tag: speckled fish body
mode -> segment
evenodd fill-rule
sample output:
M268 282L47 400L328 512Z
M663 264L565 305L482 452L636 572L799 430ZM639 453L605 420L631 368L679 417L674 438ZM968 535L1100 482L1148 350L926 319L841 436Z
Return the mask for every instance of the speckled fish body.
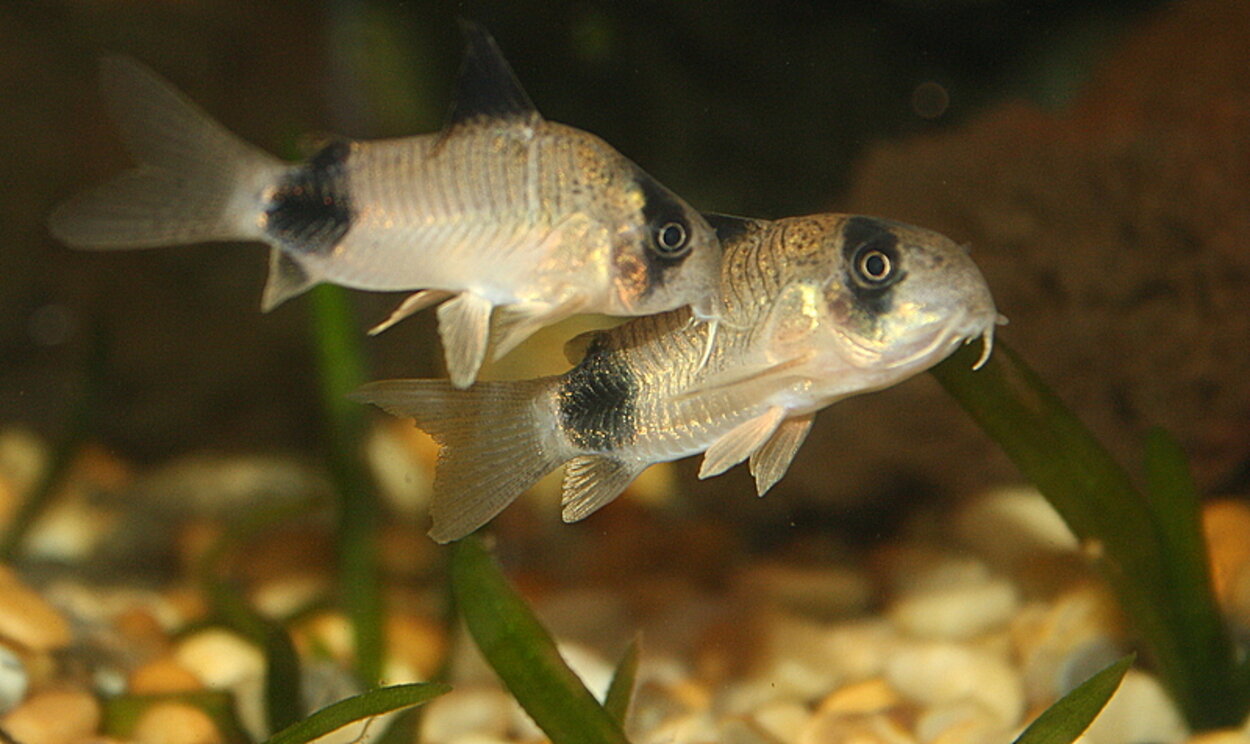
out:
M441 541L456 539L486 522L545 473L566 462L562 513L566 521L579 520L613 499L649 464L705 453L700 477L710 477L748 459L761 495L782 477L818 411L841 398L890 386L937 363L962 343L983 337L988 351L997 314L986 284L965 249L932 232L868 217L820 215L771 221L713 218L725 247L718 313L722 323L706 359L708 327L691 324L688 309L634 320L588 338L585 356L564 375L520 382L482 383L461 392L434 380L386 381L364 387L357 398L414 419L444 447L436 477L432 537Z
M235 138L154 74L130 60L108 58L103 65L104 91L141 167L60 207L51 220L52 232L75 248L127 248L221 240L257 240L272 246L270 275L262 305L266 310L322 281L368 290L418 290L378 330L436 303L450 376L459 387L473 382L491 341L498 357L541 327L581 311L638 316L691 305L702 319L711 316L719 272L720 245L703 217L597 136L541 118L487 33L466 24L468 46L455 104L447 128L434 134L382 141L332 141L304 163L287 164Z

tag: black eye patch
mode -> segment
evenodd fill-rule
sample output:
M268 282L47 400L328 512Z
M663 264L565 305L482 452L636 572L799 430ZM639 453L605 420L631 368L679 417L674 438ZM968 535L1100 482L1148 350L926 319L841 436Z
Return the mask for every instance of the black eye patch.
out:
M842 231L842 249L845 262L845 280L858 305L868 312L879 315L888 312L892 305L891 287L905 276L897 237L888 224L874 218L857 216L847 220Z

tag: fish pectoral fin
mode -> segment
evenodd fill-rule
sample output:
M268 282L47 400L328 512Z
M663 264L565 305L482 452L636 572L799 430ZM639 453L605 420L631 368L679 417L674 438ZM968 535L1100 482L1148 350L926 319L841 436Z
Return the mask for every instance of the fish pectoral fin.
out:
M765 444L751 454L749 464L750 472L755 478L758 496L762 496L783 477L794 457L808 435L814 419L814 413L785 419Z
M579 295L554 305L546 303L524 303L498 308L492 318L491 337L492 359L501 358L534 333L542 328L574 315L586 305L585 296Z
M615 498L648 466L644 463L631 463L610 456L592 455L582 455L571 460L566 466L563 484L562 509L562 520L567 523L578 521L588 516Z
M306 291L319 282L297 261L277 248L273 248L270 253L269 272L262 296L262 311L267 312L285 301Z
M698 476L701 480L717 475L745 460L765 444L786 418L786 408L774 405L761 415L740 424L721 436L706 451Z
M813 353L805 353L782 361L756 365L747 365L730 368L683 389L674 400L685 400L703 395L710 392L723 390L744 385L756 384L772 380L778 381L795 376L795 371L812 359Z
M489 336L489 328L492 305L488 299L471 292L463 292L453 299L448 300L439 306L437 313L439 321L439 333L443 344L445 360L451 382L456 388L465 388L473 383L484 360Z
M425 309L455 296L455 293L443 290L425 289L409 295L385 320L368 330L368 335L374 336L388 329L402 320Z

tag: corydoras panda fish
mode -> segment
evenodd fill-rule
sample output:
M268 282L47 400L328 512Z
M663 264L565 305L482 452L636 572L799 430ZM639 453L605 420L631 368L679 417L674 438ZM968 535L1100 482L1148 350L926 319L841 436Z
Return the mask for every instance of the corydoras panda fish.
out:
M271 245L270 273L261 306L266 310L322 281L370 291L417 290L374 332L435 303L450 378L460 388L473 382L490 345L497 358L543 326L580 312L642 316L690 305L697 319L712 320L721 249L705 218L597 136L541 118L491 38L479 27L464 23L467 49L449 122L439 133L379 141L333 140L304 163L283 162L233 136L155 74L131 60L110 57L102 63L102 90L139 167L59 207L50 220L52 233L70 246L92 249L134 248L216 241L259 241Z
M577 338L569 346L586 350L575 367L562 375L514 382L484 382L462 391L436 380L393 380L368 384L353 396L415 421L442 446L434 486L432 537L441 542L458 539L485 523L546 473L564 463L563 520L580 520L613 499L650 464L705 453L699 477L713 476L747 459L761 495L782 477L808 432L817 411L842 398L891 386L941 361L959 345L981 337L987 359L998 316L987 285L965 249L934 232L868 217L826 214L774 221L713 217L725 251L720 285L720 328L706 362L703 358L710 328L692 325L688 308L632 320L613 329Z

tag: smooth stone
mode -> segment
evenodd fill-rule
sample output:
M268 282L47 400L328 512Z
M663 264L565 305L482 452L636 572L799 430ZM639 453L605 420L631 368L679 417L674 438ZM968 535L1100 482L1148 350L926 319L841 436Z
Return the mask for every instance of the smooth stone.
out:
M425 706L421 722L420 741L430 744L451 744L470 734L504 738L509 730L512 700L508 694L497 687L461 685L433 700Z
M963 700L975 701L991 712L1004 727L1014 726L1023 714L1025 706L1023 684L1017 671L1002 657L984 650L946 642L933 641L908 644L900 648L890 659L886 666L885 677L903 696L923 705L941 705Z
M873 678L838 688L825 697L818 707L818 712L822 714L840 713L844 714L853 713L867 714L880 712L902 705L903 701L899 694L885 679Z
M134 669L129 675L127 690L132 694L159 694L184 692L202 689L204 685L198 676L178 662L173 656L167 655L152 660Z
M815 715L803 729L796 741L801 744L916 744L916 738L898 722L888 716L869 714L852 714L829 713Z
M797 740L803 728L813 715L808 707L796 701L784 700L777 700L762 705L749 714L759 728L779 742L792 742Z
M817 653L830 664L830 669L839 678L852 681L870 678L881 674L891 653L898 647L900 640L896 629L892 624L880 617L836 625L824 631L818 643L807 650L808 654Z
M915 586L893 603L888 612L890 620L903 632L917 637L957 640L969 639L1006 625L1020 605L1019 592L1013 583L1003 578L972 571L970 576L956 573L931 577L933 583L923 586Z
M309 607L330 593L331 581L326 575L317 573L289 575L261 582L249 593L253 607L261 614L273 620L280 620L288 618Z
M173 652L176 662L192 673L207 687L223 689L233 687L246 680L262 678L265 670L264 654L253 644L228 630L212 628L194 633L180 641Z
M223 741L223 737L211 717L199 708L187 704L174 702L156 703L144 711L136 722L131 737L134 744L216 744Z
M1018 486L993 490L964 504L953 518L952 531L956 537L987 558L994 566L1013 566L1043 553L1068 553L1077 550L1078 542L1063 520L1049 503L1034 487Z
M0 644L0 714L6 713L16 707L24 698L29 686L30 678L23 660L11 649L4 645Z
M13 740L22 744L75 744L96 732L101 720L101 708L95 697L86 692L77 690L49 690L30 697L19 706L0 718L0 726Z
M1083 744L1136 744L1140 742L1181 742L1188 734L1187 728L1174 704L1156 679L1151 675L1136 669L1130 669L1123 679L1118 690L1083 735Z
M719 731L715 741L719 744L784 744L752 719L743 717L729 717L719 721Z
M50 604L20 579L15 572L6 566L0 565L0 637L6 638L20 646L33 651L51 651L67 647L72 639L71 629L67 620Z
M1046 705L1065 694L1091 675L1123 655L1120 626L1123 622L1114 601L1101 584L1087 583L1070 588L1047 605L1038 603L1024 609L1012 620L1011 633L1018 666L1021 670L1027 698L1032 705Z
M925 709L917 718L914 728L917 738L925 744L996 744L1013 740L1010 729L1002 723L996 715L974 700L961 700L952 703L936 705Z

